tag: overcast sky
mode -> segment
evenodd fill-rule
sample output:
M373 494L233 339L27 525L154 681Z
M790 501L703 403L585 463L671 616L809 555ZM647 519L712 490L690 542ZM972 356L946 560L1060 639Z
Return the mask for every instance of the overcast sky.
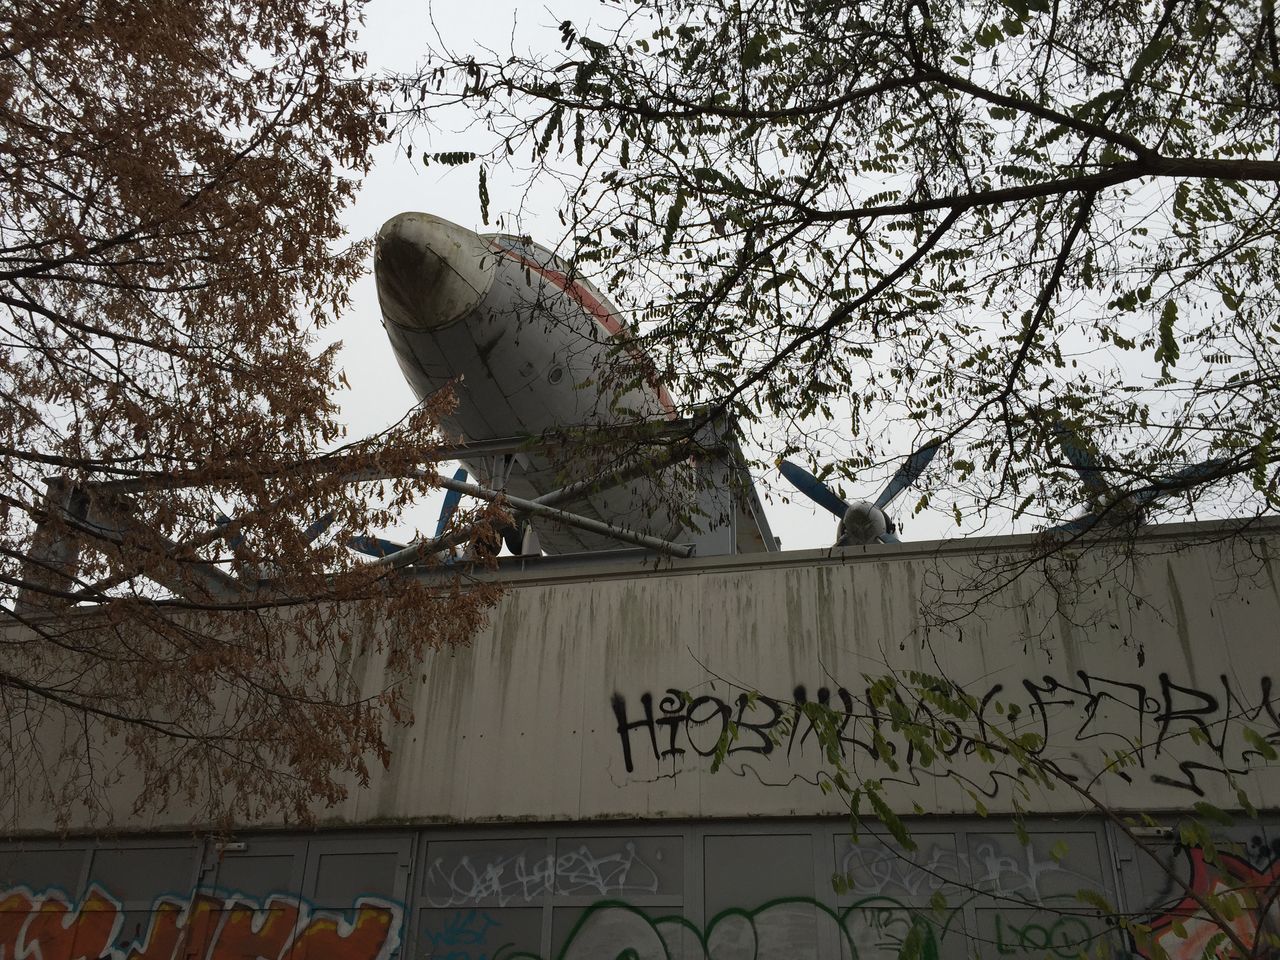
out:
M435 4L433 27L426 0L371 0L364 39L372 68L409 70L420 61L426 40L438 32L453 49L464 50L476 42L505 51L513 41L519 47L549 49L558 42L558 24L566 18L583 27L602 10L599 0L554 0L551 6L500 0L442 0ZM415 399L401 377L382 328L372 276L367 274L353 290L354 306L328 334L343 342L342 364L351 386L340 398L352 437L374 432L399 419ZM390 144L382 150L348 219L353 236L371 236L389 217L406 210L425 211L481 231L475 168L424 167ZM784 550L829 546L835 535L836 519L797 495L793 504L781 501L794 495L775 473L756 477L774 533L782 538ZM560 225L554 214L558 194L549 194L545 200L525 198L525 228L545 244L558 240ZM954 530L942 516L902 517L909 509L905 495L898 505L907 538L923 540L952 534ZM512 208L522 197L512 188L505 188L499 173L489 181L493 214ZM436 498L414 510L413 523L429 534L439 510ZM464 141L435 144L419 143L417 149L466 149ZM408 529L383 533L407 537ZM877 490L857 491L870 499Z

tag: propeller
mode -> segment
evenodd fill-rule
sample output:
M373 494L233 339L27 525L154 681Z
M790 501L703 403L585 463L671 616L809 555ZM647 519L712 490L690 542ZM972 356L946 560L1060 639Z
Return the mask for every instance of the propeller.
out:
M313 542L334 522L335 514L331 511L314 520L303 532L304 541L309 544Z
M351 550L379 559L407 548L409 545L370 535L358 535L347 539L344 544ZM443 535L453 515L456 511L461 498L461 493L451 489L446 491L433 539L437 539ZM453 480L461 482L467 480L468 474L466 468L460 468L454 473Z
M446 493L438 520L438 524L434 536L437 539L442 536L459 504L461 497L461 493L450 488ZM454 481L463 482L467 480L469 474L465 468L458 468L453 477Z
M351 550L377 558L383 557L406 548L408 544L403 544L377 537L364 535L347 538L345 545Z
M779 464L780 473L798 490L819 505L840 518L836 547L877 542L894 543L901 542L896 533L896 526L885 509L905 490L916 482L937 453L942 440L934 439L920 447L905 460L873 502L862 501L851 504L847 502L807 470L791 461L783 459Z
M1141 488L1131 492L1117 489L1107 480L1104 469L1073 428L1058 418L1053 418L1053 437L1079 477L1092 504L1090 511L1081 517L1047 528L1045 533L1063 533L1073 535L1085 532L1097 525L1116 526L1126 522L1142 524L1146 507L1184 487L1188 481L1211 477L1231 461L1224 458L1216 458L1183 467L1163 477L1153 479Z
M231 522L231 519L223 513L219 513L215 518L214 522L216 527L222 532ZM244 538L242 534L238 532L227 538L229 546L234 550L238 548L243 542ZM225 537L225 530L223 534Z
M327 512L307 526L303 532L304 542L309 544L313 542L333 523L335 516L333 512ZM215 526L221 530L231 524L231 520L226 514L219 512L214 521ZM229 545L234 549L238 548L244 541L244 535L238 532L227 538Z

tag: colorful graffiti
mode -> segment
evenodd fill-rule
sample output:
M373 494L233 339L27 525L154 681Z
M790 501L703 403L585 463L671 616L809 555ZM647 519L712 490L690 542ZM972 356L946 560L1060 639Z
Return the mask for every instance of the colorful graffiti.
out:
M36 892L23 886L0 891L0 960L229 960L390 960L400 942L402 906L378 897L360 897L349 912L318 909L293 896L270 896L259 902L239 895L222 896L202 893L188 899L160 897L151 904L144 934L139 922L131 936L124 928L127 919L139 915L102 888L93 884L77 905L57 888Z
M557 956L558 960L599 960L625 957L629 960L794 960L801 958L895 958L904 954L924 960L939 960L939 938L945 934L949 920L928 917L889 898L869 898L838 912L810 897L776 899L751 910L732 908L720 912L702 929L681 916L649 917L643 910L621 901L604 901L584 910ZM535 953L507 953L501 960L541 960Z
M1190 866L1190 892L1166 912L1152 921L1152 938L1159 948L1145 952L1143 956L1159 956L1161 951L1171 960L1226 960L1242 956L1236 946L1223 936L1223 924L1210 918L1201 903L1217 904L1220 915L1247 952L1243 955L1255 960L1280 960L1280 861L1273 861L1264 869L1257 869L1243 858L1230 854L1219 854L1215 865L1209 864L1200 848L1188 851Z
M1152 900L1167 899L1169 907L1151 907L1145 921L1153 933L1150 941L1135 942L1123 935L1116 917L1104 916L1080 899L1079 890L1097 890L1102 862L1079 850L1079 871L1053 858L1041 859L1031 847L976 841L968 854L942 844L916 852L910 859L885 847L851 847L837 858L851 905L836 906L831 897L794 896L771 899L758 906L723 908L702 925L669 908L647 908L629 899L607 898L586 907L559 906L552 951L537 951L511 924L523 910L485 909L455 910L427 934L417 953L422 960L827 960L897 960L904 955L921 960L964 956L998 957L1002 960L1062 960L1103 955L1140 960L1280 960L1280 864L1274 844L1256 836L1208 865L1201 850L1169 847L1164 871L1150 869L1147 878L1166 887ZM1244 951L1235 948L1201 906L1213 902Z

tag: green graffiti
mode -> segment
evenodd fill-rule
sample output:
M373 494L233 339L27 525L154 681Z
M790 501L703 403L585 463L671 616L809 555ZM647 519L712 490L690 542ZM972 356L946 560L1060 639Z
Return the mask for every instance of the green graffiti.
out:
M623 901L604 900L585 909L572 928L554 960L787 960L809 956L868 960L876 956L918 960L939 960L938 943L956 911L947 911L940 917L884 897L869 897L837 912L811 897L773 899L753 909L728 908L715 915L702 930L682 916L651 917L641 909ZM510 953L494 960L543 960L534 953Z

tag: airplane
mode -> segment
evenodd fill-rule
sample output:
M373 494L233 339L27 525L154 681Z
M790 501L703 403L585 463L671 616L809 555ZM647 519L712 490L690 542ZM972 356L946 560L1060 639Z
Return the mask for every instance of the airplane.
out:
M383 325L403 375L420 400L453 384L458 406L442 426L476 453L462 452L459 459L478 487L505 494L516 511L589 479L619 462L597 463L589 449L569 450L567 457L536 441L572 430L618 431L648 424L680 423L680 412L608 298L550 251L526 238L501 233L481 234L427 213L404 212L385 222L375 238L375 276ZM714 457L683 452L675 462L662 463L657 452L636 457L651 466L589 489L569 501L575 515L614 529L674 542L694 543L699 554L765 552L779 549L735 443L726 455ZM620 546L611 534L534 515L527 517L523 531L505 530L508 549L517 554L599 551ZM642 373L633 382L614 384L608 375L621 356ZM382 554L401 545L355 539L354 546ZM534 438L515 449L499 441L515 437ZM446 488L471 493L475 488L445 481Z
M781 474L801 493L839 518L835 547L881 543L899 543L898 526L885 510L899 494L916 482L932 460L940 447L940 440L934 439L920 447L906 459L874 501L847 502L810 472L792 461L782 459L778 464Z

